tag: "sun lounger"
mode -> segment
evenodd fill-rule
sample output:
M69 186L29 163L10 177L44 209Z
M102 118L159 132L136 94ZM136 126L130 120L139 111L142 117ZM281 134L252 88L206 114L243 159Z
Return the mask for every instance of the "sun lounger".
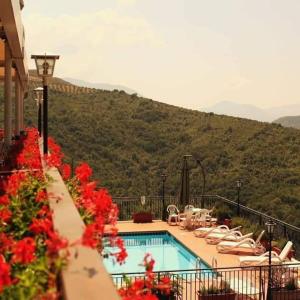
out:
M265 253L259 256L243 256L239 257L241 267L242 266L251 266L268 264L269 258L269 252L265 252ZM279 255L273 251L272 250L271 256L272 254L271 260L272 264L281 264L288 259L287 258L287 257L289 253L292 248L293 244L290 240L285 246Z
M241 228L241 226L236 227L232 229L228 229L230 228L226 225L219 225L221 226L213 227L204 227L198 228L194 230L194 235L197 237L204 237L211 233L227 233L231 231L237 230Z
M222 241L233 241L238 242L243 240L252 236L253 233L249 233L245 235L244 235L239 231L235 230L227 233L215 233L213 232L209 234L205 237L206 242L209 244L217 244Z
M221 241L217 246L217 251L221 253L240 252L249 252L255 255L259 255L265 252L265 248L260 244L260 241L265 231L263 230L256 240L255 242L252 238L247 238L242 240L242 241L237 242L231 241Z

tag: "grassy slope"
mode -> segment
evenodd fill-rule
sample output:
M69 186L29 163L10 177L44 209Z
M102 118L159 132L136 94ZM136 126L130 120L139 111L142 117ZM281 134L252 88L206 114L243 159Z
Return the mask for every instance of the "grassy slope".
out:
M50 95L49 120L50 132L62 147L69 160L72 156L76 161L86 161L92 165L95 171L95 178L101 179L101 184L108 187L114 195L128 195L157 194L159 190L160 173L166 171L168 175L167 188L169 193L178 194L181 162L183 154L193 154L202 159L208 174L208 192L220 194L231 198L235 197L235 180L242 177L243 185L241 196L243 202L300 226L300 159L299 155L300 145L299 131L295 129L285 128L275 124L270 124L236 118L203 113L172 106L146 99L128 95L123 92L99 91L92 95L73 95L52 91ZM36 124L35 102L29 98L26 102L26 120L29 125ZM195 168L191 176L192 192L199 193L201 189L201 176Z

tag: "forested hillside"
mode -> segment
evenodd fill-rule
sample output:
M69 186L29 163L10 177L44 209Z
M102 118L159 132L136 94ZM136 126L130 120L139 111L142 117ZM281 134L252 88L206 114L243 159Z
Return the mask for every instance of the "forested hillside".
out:
M160 187L160 173L165 172L169 175L166 183L167 193L178 194L180 188L179 181L183 154L193 154L202 161L207 173L207 193L217 193L234 199L236 194L236 180L240 178L243 182L241 202L286 220L300 226L300 135L298 129L284 128L280 125L264 123L231 117L221 116L176 107L117 91L113 92L98 90L91 94L74 94L51 90L49 97L49 132L63 148L68 160L72 158L76 161L86 161L91 164L95 171L94 177L99 180L101 185L108 187L113 195L126 195L158 194ZM25 103L27 125L31 126L36 124L36 106L31 93ZM200 194L202 178L199 169L194 169L191 173L192 194Z

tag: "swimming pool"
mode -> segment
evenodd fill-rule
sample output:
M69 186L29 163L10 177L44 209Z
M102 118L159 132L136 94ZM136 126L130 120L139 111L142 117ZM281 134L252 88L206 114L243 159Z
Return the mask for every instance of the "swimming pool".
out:
M104 264L109 273L126 273L143 272L145 271L144 267L139 264L141 264L146 253L150 253L155 260L154 271L190 270L196 269L196 267L203 269L208 269L209 267L203 263L199 267L199 260L197 266L197 257L187 248L177 240L177 239L167 232L156 232L158 233L121 234L127 250L128 256L124 265L113 264L112 259L104 259Z

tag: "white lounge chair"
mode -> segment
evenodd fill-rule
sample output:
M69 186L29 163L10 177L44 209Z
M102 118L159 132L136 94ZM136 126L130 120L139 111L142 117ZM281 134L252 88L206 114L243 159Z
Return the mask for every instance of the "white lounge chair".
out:
M269 252L265 252L265 253L259 256L243 256L239 257L240 263L241 267L242 266L263 265L268 263L269 257ZM292 248L293 244L290 240L285 246L279 255L276 252L272 251L271 254L272 255L271 260L272 264L281 264L288 259L287 258L287 257L289 253Z
M197 237L204 237L211 233L227 233L231 231L237 230L241 228L241 226L236 227L232 229L231 229L226 225L219 225L221 226L213 227L204 227L198 228L194 230L194 235Z
M238 242L243 240L252 236L253 233L249 233L245 235L244 235L239 231L235 230L227 233L215 233L213 232L209 234L205 237L205 239L208 244L217 244L221 242L222 241L233 241Z
M242 241L237 242L231 241L221 241L216 247L218 252L222 253L237 252L249 252L254 254L255 255L259 255L265 252L265 248L261 245L260 241L265 231L263 230L255 241L251 238L247 238L242 240Z
M179 221L179 212L178 208L174 205L170 205L167 207L168 217L168 224L171 225L177 225Z

